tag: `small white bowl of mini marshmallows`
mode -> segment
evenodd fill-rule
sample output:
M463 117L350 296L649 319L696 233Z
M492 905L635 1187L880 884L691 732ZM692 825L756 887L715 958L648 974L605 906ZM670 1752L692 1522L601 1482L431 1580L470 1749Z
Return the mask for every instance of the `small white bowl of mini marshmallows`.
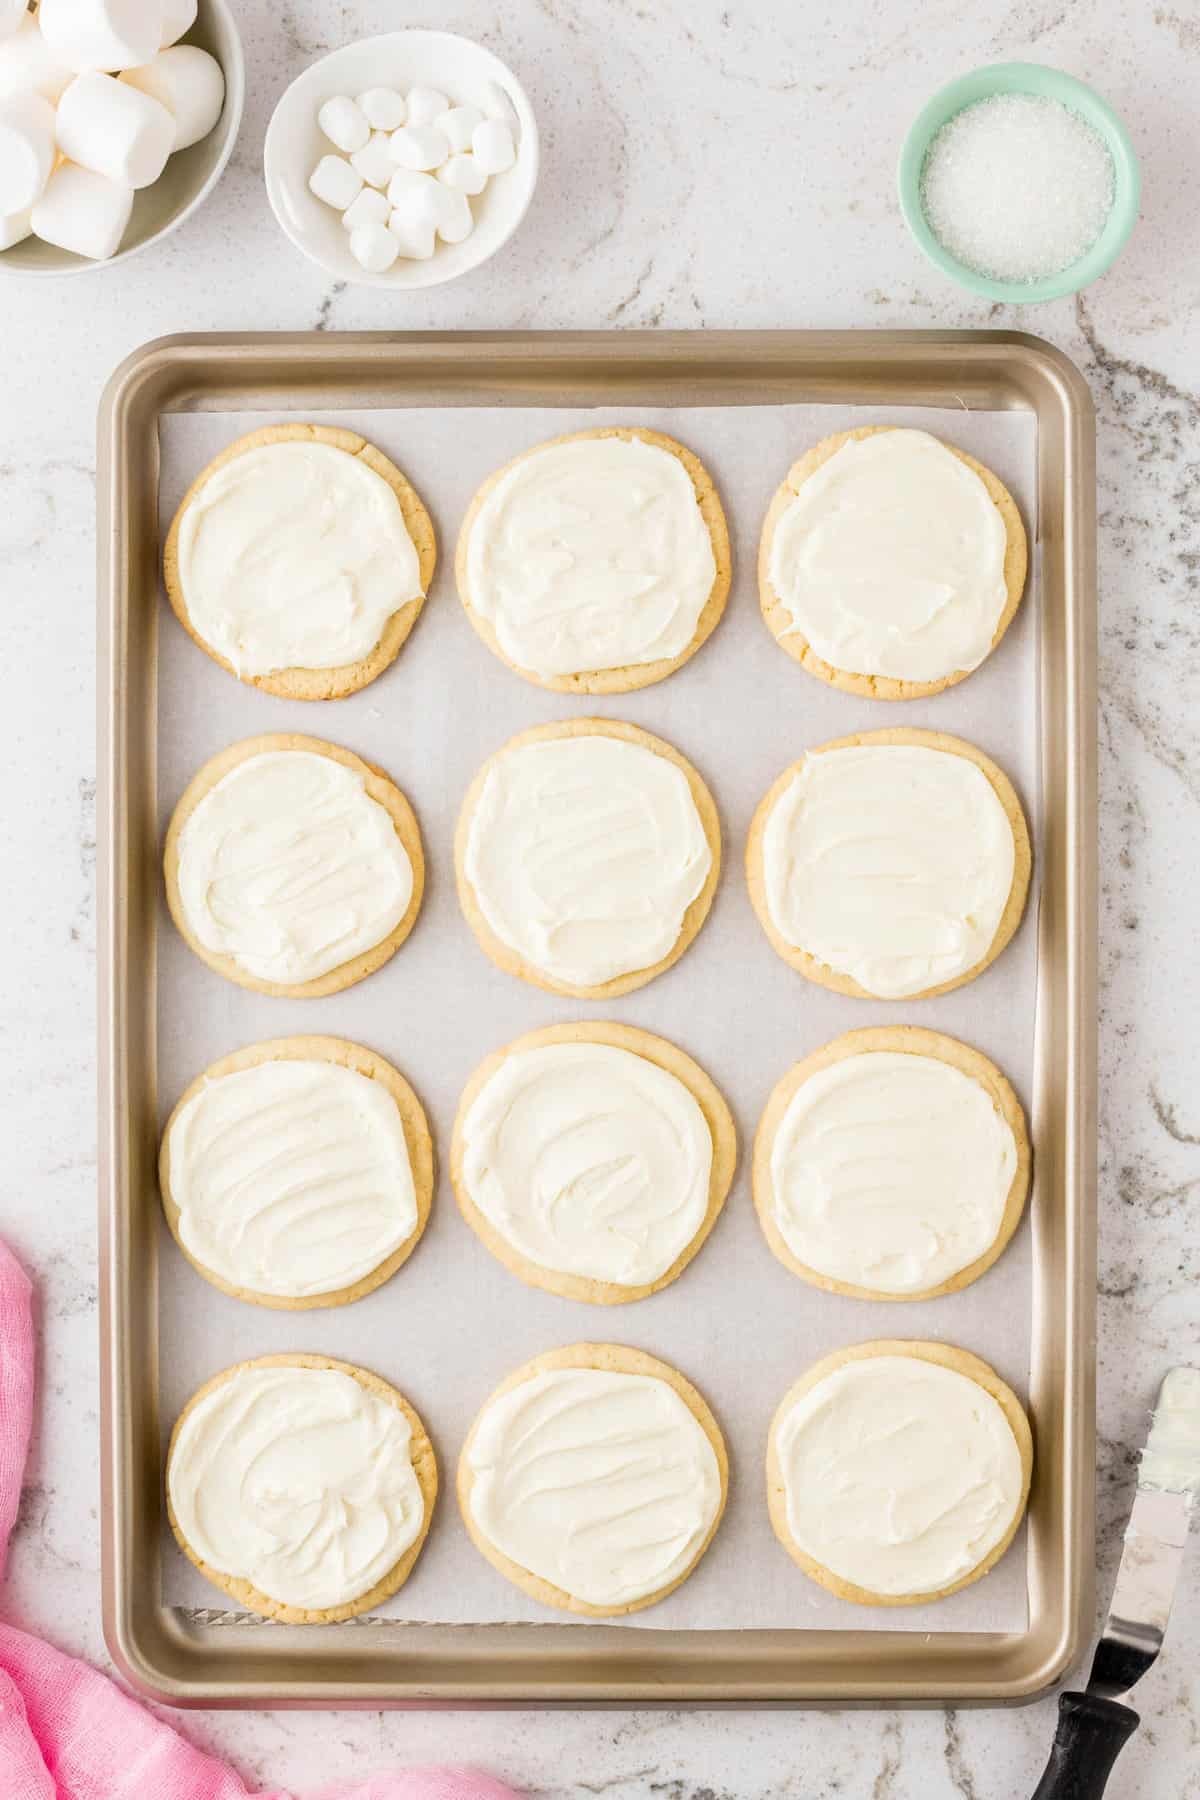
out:
M165 235L198 206L217 180L228 158L239 121L242 90L241 50L226 0L93 0L41 0L35 12L21 0L0 0L0 268L28 274L70 274L124 257Z
M284 232L310 259L343 281L415 290L437 285L480 265L509 239L527 210L539 172L537 127L527 96L508 67L483 46L450 33L411 29L348 44L308 68L286 91L271 118L263 156L269 201Z

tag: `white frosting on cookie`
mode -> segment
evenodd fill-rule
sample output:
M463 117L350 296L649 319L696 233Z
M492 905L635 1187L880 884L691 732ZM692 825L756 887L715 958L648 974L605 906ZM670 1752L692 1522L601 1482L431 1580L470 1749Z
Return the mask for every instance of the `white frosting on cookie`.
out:
M687 909L704 888L713 857L686 776L677 765L643 745L600 734L539 740L502 751L489 768L470 819L463 869L487 924L504 945L543 974L572 985L593 986L654 965L676 946Z
M196 1403L183 1420L170 1457L167 1488L177 1524L190 1549L211 1569L249 1582L270 1599L298 1608L322 1610L351 1602L375 1587L417 1539L424 1521L424 1499L412 1464L410 1423L392 1403L339 1370L284 1367L243 1367Z
M798 1548L837 1577L870 1592L893 1597L936 1593L968 1575L1006 1535L1021 1503L1023 1477L1020 1450L1002 1407L981 1385L957 1371L910 1356L877 1355L843 1364L802 1394L773 1427L773 1442L785 1488L787 1527Z
M178 1230L183 1245L202 1267L234 1286L269 1295L296 1298L331 1293L361 1281L389 1257L416 1229L418 1214L413 1178L400 1109L384 1084L329 1060L270 1060L205 1081L173 1117L168 1134L170 1194L179 1211Z
M255 979L293 985L312 980L348 962L383 941L405 915L413 892L413 868L388 811L367 793L363 775L325 755L299 750L265 752L238 763L203 796L178 834L178 892L189 927L208 951L229 956Z
M471 523L467 547L467 576L471 608L490 625L505 657L516 666L549 677L640 665L679 656L690 644L717 574L711 540L689 473L676 455L639 439L581 438L531 451L508 468L491 488Z
M1012 890L1015 861L1014 831L999 798L984 772L967 757L922 745L868 743L807 754L771 809L761 837L766 903L775 930L789 943L881 999L912 996L964 975L987 956Z
M721 1488L718 1459L701 1425L679 1394L659 1377L577 1368L541 1372L487 1404L477 1421L469 1454L471 1515L477 1528L501 1553L522 1568L589 1605L619 1609L678 1581L699 1552L720 1508Z
M915 682L932 682L977 667L987 655L1008 600L1004 569L1007 544L1006 524L980 476L929 433L909 429L894 429L847 441L803 483L774 526L769 555L770 582L797 630L820 657L838 670Z
M472 1202L515 1253L540 1267L604 1282L640 1287L663 1276L699 1231L707 1214L713 1138L697 1100L676 1076L632 1051L593 1042L545 1045L507 1055L476 1096L464 1119L462 1178Z
M327 444L292 439L251 449L219 467L186 506L178 534L179 577L188 617L195 632L241 675L260 675L281 670L339 668L369 657L392 614L422 593L419 559L396 496L388 483L359 457Z
M843 1058L805 1078L787 1105L771 1145L770 1168L774 1220L789 1250L804 1265L829 1279L889 1294L917 1294L947 1281L989 1250L999 1231L1017 1165L1016 1141L1011 1127L981 1083L937 1057L899 1052L872 1051Z

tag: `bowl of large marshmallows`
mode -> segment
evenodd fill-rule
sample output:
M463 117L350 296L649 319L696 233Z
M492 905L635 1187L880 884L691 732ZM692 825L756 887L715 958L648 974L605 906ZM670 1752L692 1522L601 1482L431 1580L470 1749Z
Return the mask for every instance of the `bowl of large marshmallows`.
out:
M74 273L124 258L164 236L199 206L218 179L231 151L241 114L243 71L239 37L226 0L40 0L35 8L20 0L0 0L0 270L42 275Z
M511 237L529 205L538 171L538 134L529 101L512 72L485 47L450 33L410 29L348 44L306 69L283 95L270 122L263 155L268 195L279 222L293 243L320 266L343 281L404 288L432 287L479 265Z

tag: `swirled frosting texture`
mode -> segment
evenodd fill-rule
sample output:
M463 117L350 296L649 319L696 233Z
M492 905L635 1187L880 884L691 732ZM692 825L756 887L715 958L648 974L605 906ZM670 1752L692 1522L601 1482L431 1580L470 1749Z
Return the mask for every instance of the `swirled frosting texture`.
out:
M703 1429L680 1395L660 1377L579 1368L544 1371L488 1403L476 1424L468 1459L473 1476L468 1503L477 1528L510 1561L589 1605L616 1609L643 1599L680 1579L698 1554L721 1507L721 1479L716 1455Z
M422 593L419 559L397 499L387 482L360 458L331 445L297 440L261 446L235 457L214 472L187 505L178 534L179 575L188 616L195 631L241 675L261 675L289 668L320 669L341 667L369 657L392 614Z
M689 646L717 574L711 539L688 472L677 456L644 440L588 437L546 446L519 459L493 484L470 526L466 565L471 606L491 627L507 660L548 678L641 664L680 656Z
M872 1052L845 1057L809 1076L795 1092L777 1128L770 1157L774 1218L783 1239L797 1260L829 1279L890 1294L916 1294L944 1283L982 1256L996 1240L1017 1166L1017 1148L1012 1128L981 1083L939 1058L908 1053Z
M668 1270L702 1227L707 1212L713 1141L699 1102L677 1077L639 1055L615 1046L587 1042L544 1046L508 1055L473 1100L463 1126L463 1178L473 1204L517 1253L540 1267L603 1282L637 1286L654 1282Z
M962 976L986 958L1008 902L1016 863L1013 829L998 795L981 769L966 757L919 744L863 744L809 753L772 806L762 834L763 875L769 916L782 938L875 996L894 999L914 995Z
M1020 1450L1002 1407L981 1385L957 1371L910 1356L877 1355L841 1365L800 1396L774 1428L774 1445L785 1488L787 1527L799 1549L836 1576L871 1593L894 1597L936 1593L966 1577L1004 1538L1022 1501L1023 1474Z
M654 965L675 948L687 909L703 889L713 857L688 781L679 766L639 744L597 734L540 740L501 751L488 770L469 823L463 869L484 918L496 938L537 970L563 983L590 987Z
M331 758L309 751L271 751L239 762L202 797L179 833L178 891L185 916L198 941L212 952L230 956L247 973L260 980L292 985L312 980L354 959L386 938L405 915L413 892L413 868L388 811L367 793L363 775Z
M412 1464L410 1423L394 1405L341 1371L291 1367L244 1367L196 1403L183 1420L171 1456L168 1479L171 1503L180 1532L196 1555L215 1571L250 1582L268 1598L299 1609L322 1610L349 1603L371 1590L415 1542L424 1523L424 1499Z
M296 1298L335 1292L364 1279L415 1231L418 1215L412 1172L400 1110L386 1087L364 1075L328 1060L270 1060L206 1081L176 1113L168 1134L171 1197L179 1210L178 1229L182 1243L198 1263L230 1284L257 1293Z
M774 527L769 559L770 580L792 623L818 655L837 670L928 683L977 667L987 655L1007 603L1005 522L978 474L929 433L896 428L846 442L803 482Z

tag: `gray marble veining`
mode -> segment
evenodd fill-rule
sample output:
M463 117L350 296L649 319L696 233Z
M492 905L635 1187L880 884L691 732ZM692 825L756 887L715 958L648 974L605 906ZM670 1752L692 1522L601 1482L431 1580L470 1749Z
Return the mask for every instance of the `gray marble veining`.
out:
M1195 927L1200 825L1200 295L1194 275L1200 25L1187 6L1122 7L1114 0L1002 0L990 7L934 0L915 10L894 0L764 0L737 7L696 0L516 0L500 13L478 0L405 11L404 23L448 26L490 43L522 72L544 128L544 173L531 215L506 253L456 286L406 297L331 284L286 245L267 209L259 172L265 121L285 82L324 48L398 22L389 0L241 0L249 73L247 119L227 178L199 217L163 247L117 269L55 284L0 277L5 379L0 421L0 587L7 644L0 907L5 1005L0 1030L6 1158L0 1225L40 1281L43 1352L34 1455L4 1604L7 1614L101 1663L94 1449L97 1420L94 1212L95 793L92 608L95 402L111 368L142 340L177 329L646 326L1007 326L1043 333L1077 360L1091 383L1100 417L1101 820L1100 1591L1110 1586L1147 1406L1166 1363L1197 1355L1200 1162L1200 980ZM1032 1788L1052 1732L1051 1702L1017 1712L924 1714L190 1714L179 1722L195 1741L235 1762L249 1783L305 1787L426 1759L478 1760L537 1795L620 1800L1010 1800ZM943 283L908 240L893 200L893 162L909 117L942 80L986 60L1025 57L1063 66L1099 87L1127 118L1144 165L1143 218L1120 265L1084 297L1026 311L991 307ZM1200 1600L1194 1560L1162 1660L1137 1693L1146 1723L1119 1763L1116 1791L1154 1800L1200 1795L1196 1653Z

